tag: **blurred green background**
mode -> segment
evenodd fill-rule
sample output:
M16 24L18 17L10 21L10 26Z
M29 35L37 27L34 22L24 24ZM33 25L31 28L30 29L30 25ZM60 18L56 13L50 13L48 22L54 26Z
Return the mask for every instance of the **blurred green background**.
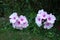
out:
M0 40L60 40L60 5L59 7L60 3L59 5L60 1L60 0L0 0ZM38 10L42 9L43 9L49 13L51 13L56 16L56 20L57 19L54 25L54 27L49 30L47 30L43 29L43 26L40 28L36 25L34 20L35 20L36 15L38 11ZM20 15L25 15L26 16L28 20L30 25L29 24L28 28L21 30L13 29L11 24L9 22L9 17L13 12L17 12L19 16Z

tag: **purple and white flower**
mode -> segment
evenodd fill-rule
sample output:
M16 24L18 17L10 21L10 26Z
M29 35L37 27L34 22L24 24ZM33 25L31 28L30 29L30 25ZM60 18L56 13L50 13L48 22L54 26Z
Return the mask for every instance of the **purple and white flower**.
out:
M25 16L21 15L16 21L16 22L12 24L14 26L12 27L18 29L22 30L23 28L27 28L28 26L29 25L27 20Z
M38 26L39 28L42 24L42 18L41 20L40 16L38 16L35 18L35 22Z
M52 23L54 23L56 19L56 17L54 15L50 14L49 14L47 18L47 22Z
M42 24L43 21L44 23L44 29L48 29L52 28L54 23L55 23L56 17L53 15L51 14L53 13L47 14L47 12L46 12L42 9L43 10L39 10L37 15L35 19L35 22L38 26L39 28ZM44 20L45 20L45 21L44 22Z
M9 16L10 20L10 23L15 23L18 18L18 16L16 12L15 12Z
M44 22L44 29L49 29L53 27L53 23Z
M41 10L39 10L37 16L40 16L42 20L43 18L44 20L47 19L48 13L47 15L47 11L46 13L43 9Z
M29 24L28 25L28 21L26 17L22 15L21 15L18 17L17 13L14 13L9 16L10 20L10 24L11 22L13 27L14 28L22 30L23 28L27 28Z
M25 16L21 15L18 20L19 20L23 28L25 28L29 25L28 22L27 18Z

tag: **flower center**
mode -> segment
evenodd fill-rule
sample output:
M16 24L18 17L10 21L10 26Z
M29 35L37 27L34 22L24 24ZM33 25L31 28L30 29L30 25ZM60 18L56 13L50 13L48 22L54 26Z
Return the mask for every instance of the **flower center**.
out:
M16 19L15 16L14 19Z
M18 23L19 24L20 24L19 20Z
M49 20L51 20L50 16L48 19Z
M45 15L42 16L45 17Z
M49 23L45 24L48 26L49 26Z
M23 23L23 24L27 24L25 23L27 22Z
M40 18L38 18L38 21L40 21Z
M22 22L24 19L21 19Z

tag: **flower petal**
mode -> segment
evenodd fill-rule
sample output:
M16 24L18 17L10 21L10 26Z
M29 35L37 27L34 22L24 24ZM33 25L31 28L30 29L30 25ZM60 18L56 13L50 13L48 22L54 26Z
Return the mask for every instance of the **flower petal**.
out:
M17 13L15 12L8 17L11 18L18 16L17 15Z
M35 22L38 26L39 28L42 24L42 20L38 15L35 19Z
M16 27L14 23L12 25L14 29Z
M11 19L10 18L10 23L15 23L16 21L17 20Z
M41 10L39 10L37 16L40 16L42 20L43 19L47 19L48 13L47 15L47 11L46 13L43 9Z
M27 28L29 24L26 22L22 24L22 26L23 28Z
M42 13L44 10L42 9L38 11L38 14Z
M24 22L28 22L26 17L22 15L21 15L18 20L21 22L22 25Z
M50 14L49 14L47 18L47 22L52 23L54 23L56 19L56 17L54 15Z
M10 23L15 23L18 18L17 13L15 12L9 16L10 20Z
M53 24L51 23L45 22L44 25L44 29L49 29L53 27Z

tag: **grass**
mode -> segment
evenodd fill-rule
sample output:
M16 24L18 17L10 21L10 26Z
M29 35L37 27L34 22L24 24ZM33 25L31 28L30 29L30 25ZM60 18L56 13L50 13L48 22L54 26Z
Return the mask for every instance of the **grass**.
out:
M27 0L2 0L4 1L0 0L0 11L1 9L0 14L2 17L0 17L0 40L60 40L60 29L59 31L56 27L60 24L58 22L60 22L59 19L60 21L60 19L59 10L58 12L55 8L56 8L54 5L56 1L54 0L54 2L46 0L42 1L44 0L34 0L36 1L32 0L33 1ZM40 29L35 23L35 20L34 22L37 12L39 9L43 9L49 13L49 12L53 12L51 13L54 14L57 18L57 20L55 24L54 23L54 27L49 30L43 29L43 25ZM29 26L25 29L21 30L19 30L12 28L12 26L9 22L9 18L8 18L10 14L11 16L12 12L17 12L19 16L20 15L25 15L27 18L29 22ZM54 8L52 7L53 5L54 7ZM57 8L58 10L58 7ZM57 17L57 15L58 15L58 16Z
M60 35L58 30L57 32L57 30L54 26L52 29L48 30L43 29L43 25L41 28L37 27L37 25L33 22L35 21L30 22L30 26L29 24L28 28L21 30L13 29L11 23L10 25L9 21L4 18L1 18L0 23L1 21L0 25L1 23L0 28L0 40L60 40Z

